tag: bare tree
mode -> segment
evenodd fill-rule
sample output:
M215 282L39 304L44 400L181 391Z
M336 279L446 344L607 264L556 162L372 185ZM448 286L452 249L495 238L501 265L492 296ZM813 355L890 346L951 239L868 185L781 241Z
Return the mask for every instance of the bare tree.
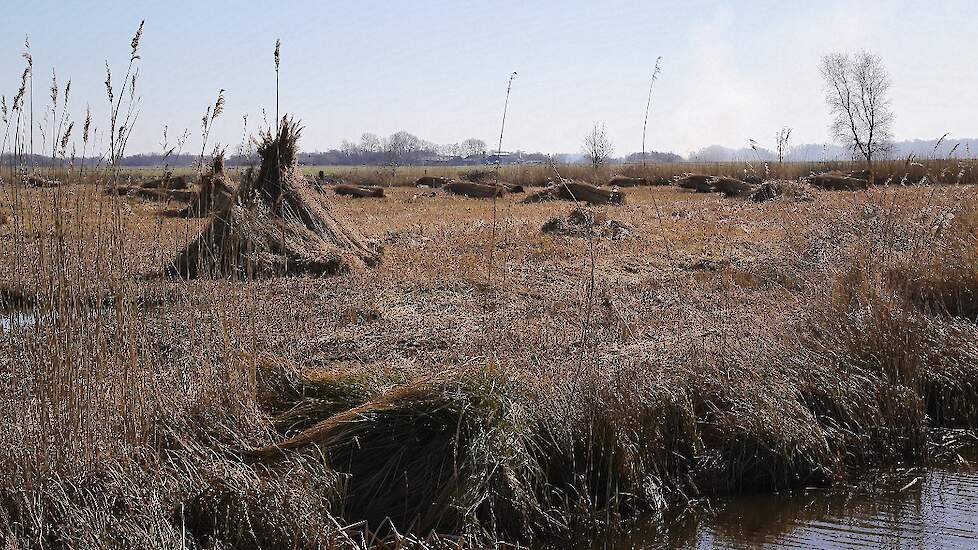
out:
M361 150L359 146L355 143L351 142L347 140L343 140L340 147L340 151L349 159L355 159L361 154Z
M856 54L832 53L822 57L821 73L826 85L826 101L832 112L833 119L830 129L836 138L849 146L854 156L862 157L871 166L872 162L891 147L893 115L889 101L890 79L878 55L863 51Z
M421 140L416 136L407 132L402 130L395 133L384 140L383 144L383 148L388 158L390 165L394 166L398 165L405 156L420 149L421 147Z
M590 133L584 139L583 151L589 158L594 169L596 170L610 159L614 150L612 142L608 138L605 125L602 123L595 122Z
M464 156L480 154L485 153L487 149L486 142L480 139L474 138L469 138L460 143L460 153Z
M382 146L380 138L374 134L370 133L362 133L360 140L360 148L363 152L370 153L377 153L382 150Z

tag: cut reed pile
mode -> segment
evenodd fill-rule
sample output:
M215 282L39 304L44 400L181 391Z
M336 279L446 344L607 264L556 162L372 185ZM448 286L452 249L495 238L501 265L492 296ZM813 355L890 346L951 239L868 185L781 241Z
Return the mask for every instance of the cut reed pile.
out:
M676 181L676 185L681 188L692 190L699 193L704 193L717 192L722 194L727 197L745 197L749 196L756 190L758 186L736 178L721 176L710 176L699 174L688 174Z
M423 176L414 181L414 185L418 187L426 187L437 188L442 186L451 182L451 178L432 176Z
M224 165L224 152L220 151L214 158L209 172L203 175L198 191L188 206L179 212L180 216L190 218L208 217L211 213L224 211L232 203L235 187L230 178L225 174Z
M188 175L179 175L175 176L171 175L167 175L161 178L152 179L139 185L142 189L184 190L190 188ZM221 167L223 168L223 162Z
M671 178L661 177L659 178L649 179L638 177L634 177L617 175L608 180L608 186L621 187L625 188L630 187L667 185L671 183Z
M713 187L710 182L711 182L712 176L701 174L687 174L675 182L677 186L684 189L689 189L701 193L713 192Z
M601 237L619 240L631 234L633 229L617 220L611 219L603 212L594 213L576 206L567 216L550 218L541 228L544 233L557 235L579 237Z
M524 186L519 184L515 184L501 179L498 171L486 170L477 170L460 173L462 180L489 185L497 185L505 188L506 192L515 193L524 193Z
M836 173L824 173L822 174L817 174L804 178L805 181L814 187L825 190L844 191L851 191L864 190L868 188L870 183L867 178L854 177L853 175Z
M220 211L214 213L209 224L200 235L181 252L167 270L171 275L192 278L208 275L219 276L253 277L259 274L277 275L307 273L317 275L330 275L361 265L376 265L381 255L358 231L336 217L326 199L311 187L298 170L296 158L300 128L297 122L284 118L273 136L270 130L263 134L258 150L261 160L259 172L241 183L231 202Z
M587 183L563 179L559 183L526 197L523 202L527 204L556 200L568 200L578 202L586 202L593 205L608 204L624 204L624 195L621 191L599 187Z
M351 196L357 198L381 198L385 196L384 189L378 186L361 186L349 184L335 184L332 188L337 195Z
M196 193L190 189L188 176L184 175L175 176L168 173L161 178L153 179L141 183L124 185L114 179L112 183L105 188L105 193L111 195L130 196L158 202L168 202L172 200L187 202L194 200Z
M718 192L727 197L744 197L749 195L755 190L754 186L744 181L735 178L725 177L717 177L711 181L712 187Z
M612 177L636 178L644 181L643 185L658 186L669 185L689 173L736 178L758 186L765 179L796 181L804 177L833 171L853 175L865 169L864 163L848 161L812 161L786 162L768 167L769 172L763 174L764 168L752 162L650 162L646 164L614 164L595 171L590 165L580 164L558 165L559 172L565 178L597 185L610 185ZM913 185L924 183L956 185L978 183L978 163L971 159L945 158L941 159L918 159L911 163L904 160L874 161L874 185L896 184ZM496 178L496 170L476 169L466 166L400 166L394 175L385 166L336 167L327 170L352 183L392 187L416 185L419 178L438 178L444 183L451 179L485 182L487 173ZM543 187L552 183L553 171L548 164L529 164L525 165L503 165L498 167L498 179L526 187ZM631 182L622 181L624 188Z
M503 196L507 191L506 186L481 183L467 181L453 180L443 185L442 188L451 193L473 198L490 198Z

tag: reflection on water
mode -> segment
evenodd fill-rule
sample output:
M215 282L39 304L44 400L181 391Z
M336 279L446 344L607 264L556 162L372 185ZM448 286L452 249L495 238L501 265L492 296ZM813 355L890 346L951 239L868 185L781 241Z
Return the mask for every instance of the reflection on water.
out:
M0 311L0 333L4 333L9 331L13 328L34 326L37 322L38 318L33 312L15 311L8 311L6 312Z
M666 528L651 526L636 530L612 542L598 542L589 548L614 550L664 548L668 547L745 549L759 548L978 548L978 473L973 469L961 470L929 469L911 487L876 496L846 497L820 491L802 495L763 495L728 499L715 503L716 514L707 519L678 521Z

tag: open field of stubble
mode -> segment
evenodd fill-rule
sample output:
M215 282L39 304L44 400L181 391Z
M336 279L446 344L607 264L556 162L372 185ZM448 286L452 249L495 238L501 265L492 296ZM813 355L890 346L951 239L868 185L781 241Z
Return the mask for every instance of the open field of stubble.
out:
M481 201L427 188L389 187L384 198L353 199L317 189L334 216L360 231L382 260L329 275L183 278L165 273L212 220L178 217L185 204L106 194L106 181L89 178L49 189L4 186L0 214L3 352L0 356L0 534L14 547L418 547L461 547L521 543L537 546L619 528L634 519L694 508L709 495L847 484L873 465L953 459L978 419L978 190L970 185L880 186L857 192L823 191L798 184L775 200L758 203L667 186L627 188L623 205L578 206L566 200L524 204L519 193Z

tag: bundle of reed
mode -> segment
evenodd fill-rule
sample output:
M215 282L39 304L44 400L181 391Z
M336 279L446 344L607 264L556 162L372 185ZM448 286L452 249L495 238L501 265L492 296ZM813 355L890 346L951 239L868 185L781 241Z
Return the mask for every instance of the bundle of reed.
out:
M215 276L235 276L249 278L264 275L306 274L327 275L345 271L357 265L373 266L379 262L381 253L356 230L337 217L323 194L316 191L300 173L297 163L297 146L301 129L296 121L284 117L275 136L269 130L262 135L258 152L261 158L260 170L242 181L230 202L220 212L215 212L209 224L198 237L179 253L167 270L172 275L193 278L207 274Z
M357 198L369 198L367 197L379 198L385 196L384 189L378 186L373 186L346 184L338 184L333 187L333 191L338 195L351 196Z

